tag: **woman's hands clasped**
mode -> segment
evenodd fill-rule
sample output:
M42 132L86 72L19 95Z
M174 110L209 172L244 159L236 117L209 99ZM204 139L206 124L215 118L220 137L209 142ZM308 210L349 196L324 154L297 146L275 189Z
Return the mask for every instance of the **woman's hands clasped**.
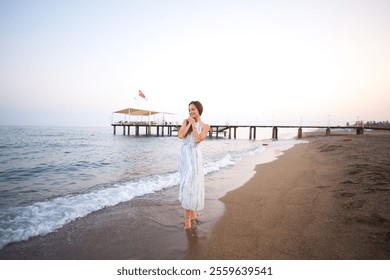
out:
M192 125L190 126L194 126L196 122L194 118L190 117L186 120Z

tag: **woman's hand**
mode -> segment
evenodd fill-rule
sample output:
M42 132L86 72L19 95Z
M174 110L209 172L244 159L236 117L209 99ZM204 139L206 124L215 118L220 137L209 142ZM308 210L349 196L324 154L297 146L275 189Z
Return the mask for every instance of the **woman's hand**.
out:
M193 126L196 124L194 123L196 123L194 118L190 117L186 120Z
M193 118L189 117L189 118L183 120L182 127L181 125L179 132L178 131L178 136L181 140L182 139L187 136L188 131L192 128L190 127L195 125L195 120Z

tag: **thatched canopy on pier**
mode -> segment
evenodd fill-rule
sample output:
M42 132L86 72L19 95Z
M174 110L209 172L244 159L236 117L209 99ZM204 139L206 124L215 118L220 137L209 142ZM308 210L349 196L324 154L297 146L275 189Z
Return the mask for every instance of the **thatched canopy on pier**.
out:
M142 109L132 108L127 108L125 109L119 110L114 112L114 113L130 115L135 116L147 116L159 114L171 114L171 113L155 111Z

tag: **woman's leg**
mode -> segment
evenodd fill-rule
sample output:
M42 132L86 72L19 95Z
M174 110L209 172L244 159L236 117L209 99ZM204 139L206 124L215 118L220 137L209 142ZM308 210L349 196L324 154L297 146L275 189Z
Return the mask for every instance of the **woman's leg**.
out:
M184 224L185 222L184 229L190 229L191 227L191 212L193 211L185 209L185 219Z

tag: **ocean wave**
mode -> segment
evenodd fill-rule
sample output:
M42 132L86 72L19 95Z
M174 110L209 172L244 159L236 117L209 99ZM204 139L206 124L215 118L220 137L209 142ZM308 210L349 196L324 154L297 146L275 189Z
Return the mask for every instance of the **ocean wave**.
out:
M37 202L27 206L11 207L0 212L0 249L9 243L26 240L34 236L45 235L56 230L78 218L83 217L95 211L108 207L114 206L122 202L128 201L134 198L155 192L178 185L180 180L179 173L177 171L161 174L149 175L144 177L125 182L115 184L107 188L94 190L87 193L63 196L41 202ZM212 173L236 164L242 158L262 153L265 149L262 147L238 152L227 152L214 159L204 163L204 174Z
M173 173L158 175L154 175L124 183L117 184L109 188L98 190L88 193L70 196L59 197L48 201L38 202L28 206L18 207L14 207L6 209L0 214L0 248L4 247L6 244L18 241L26 240L31 237L50 233L73 221L78 218L83 217L93 212L107 207L114 206L122 202L129 201L135 197L140 196L158 191L178 184L179 180L179 175L177 171Z

